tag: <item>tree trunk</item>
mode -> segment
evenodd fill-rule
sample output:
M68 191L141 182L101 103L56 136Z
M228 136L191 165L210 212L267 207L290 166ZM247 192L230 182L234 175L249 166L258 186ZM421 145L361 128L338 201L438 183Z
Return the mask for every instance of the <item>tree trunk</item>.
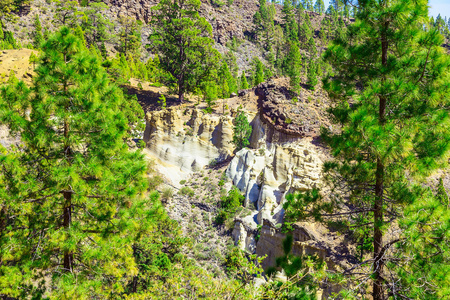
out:
M377 159L375 191L374 216L374 239L373 243L374 249L373 258L374 256L373 270L374 274L373 291L373 300L384 300L383 277L384 260L381 254L383 246L383 233L381 228L383 225L383 201L384 179L385 168L381 157L379 156ZM387 66L388 42L386 34L389 24L388 22L384 22L381 34L382 60L382 65ZM385 123L386 104L387 100L385 96L379 96L379 124L383 126ZM384 75L381 81L385 81Z
M65 230L69 229L71 224L72 210L72 206L71 202L72 198L72 191L64 191L63 194L64 198L63 215L63 226ZM64 151L64 155L69 163L71 156L71 150L70 146L67 141L69 134L69 124L67 120L64 120L64 134L65 140ZM64 264L63 262L64 271L69 272L73 272L73 254L69 251L65 250L64 253ZM67 91L67 85L64 85L64 90ZM67 111L67 106L66 109Z
M183 103L184 99L184 86L182 78L181 77L178 81L178 99L180 103Z
M384 167L382 162L380 158L377 159L376 182L375 191L374 218L374 238L373 242L374 250L374 257L373 270L374 274L373 291L373 300L384 300L384 295L382 277L384 264L383 263L383 259L380 255L383 245L383 233L380 227L382 226L383 222L383 195L384 173Z
M63 192L65 203L63 210L63 225L66 230L70 229L72 212L71 210L72 206L71 203L72 193L70 192ZM64 251L64 264L63 264L65 272L72 272L73 270L73 255L74 254L69 251Z

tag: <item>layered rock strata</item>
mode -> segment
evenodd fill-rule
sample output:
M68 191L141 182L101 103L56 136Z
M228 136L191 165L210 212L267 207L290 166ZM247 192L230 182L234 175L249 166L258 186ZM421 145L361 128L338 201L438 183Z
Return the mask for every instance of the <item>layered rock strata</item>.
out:
M233 152L232 138L233 134L233 125L231 116L220 116L207 114L203 114L200 110L184 110L172 107L165 110L148 112L146 116L146 127L143 138L146 143L146 147L147 153L158 161L161 165L170 166L172 171L166 172L167 179L180 178L179 171L189 174L191 172L197 171L214 161L219 161L228 158ZM173 184L178 183L174 181Z

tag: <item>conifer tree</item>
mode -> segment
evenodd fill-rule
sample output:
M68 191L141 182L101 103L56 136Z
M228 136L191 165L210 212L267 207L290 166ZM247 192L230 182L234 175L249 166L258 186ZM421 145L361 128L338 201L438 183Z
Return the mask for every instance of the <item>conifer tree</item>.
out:
M1 1L0 2L0 25L1 25L6 21L12 21L16 20L17 16L14 14L21 11L25 6L29 6L30 2L30 0L3 0Z
M233 93L237 92L237 85L235 77L232 75L229 69L228 65L224 59L218 72L219 84L222 88L220 96L224 98L229 98L231 93Z
M311 90L314 90L316 85L318 84L317 72L318 66L315 60L311 58L308 64L307 77L308 80L307 83L310 87Z
M126 56L131 55L135 61L139 60L141 55L140 51L141 49L141 27L137 20L133 18L125 17L120 18L121 29L119 35L119 52Z
M38 57L33 51L30 55L29 59L29 63L33 65L33 69L35 69L35 65L37 61L38 63Z
M276 13L275 7L273 3L271 4L264 0L259 0L259 9L253 17L253 22L256 26L255 31L258 39L264 48L267 50L271 47L272 41L276 35L274 31L274 17Z
M385 267L393 267L385 256L402 240L398 237L387 235L386 231L393 220L402 215L402 208L420 201L421 197L410 178L416 178L439 166L450 145L450 135L448 131L449 118L448 111L442 108L449 106L448 87L450 60L441 47L442 38L436 30L423 31L423 22L427 17L427 1L367 1L359 0L359 21L349 27L350 39L338 38L325 55L326 59L334 68L336 73L332 80L328 80L325 86L329 94L336 102L335 106L330 110L332 117L341 127L339 134L324 130L323 137L331 147L336 158L335 162L327 164L327 170L336 172L349 184L350 202L356 207L352 214L362 215L370 221L365 225L372 227L373 253L368 278L372 278L372 295L375 300L386 299L388 294L397 297L399 292L394 279L388 281L385 275ZM406 177L405 169L409 171L410 179ZM332 207L340 207L335 202Z
M403 242L398 244L399 250L394 258L397 265L396 269L400 284L397 284L397 292L407 299L448 299L450 296L450 286L448 285L450 273L450 238L448 233L450 232L450 210L447 193L442 183L441 179L438 188L434 194L428 189L424 191L421 196L411 205L407 206L404 212L404 217L400 222L400 227L404 230L402 234Z
M325 5L323 1L324 0L316 0L316 2L314 6L314 11L320 14L323 14L325 11Z
M298 47L296 43L291 43L290 46L289 52L286 61L286 73L289 75L290 79L290 84L294 91L298 92L300 89L302 69L302 59L299 48Z
M253 86L255 86L263 82L265 77L264 74L264 66L262 62L256 57L253 58L252 64L254 65L254 69L253 74L254 74L253 79L253 83L252 81Z
M343 1L341 0L330 0L330 6L335 10L333 11L340 12L341 12L343 7Z
M238 151L250 144L249 139L250 137L252 132L252 128L248 121L247 117L244 112L245 111L239 110L234 121L234 124L233 143L236 147L237 152Z
M32 33L33 46L35 49L39 49L43 41L43 36L41 23L38 14L35 15L34 25L34 29Z
M0 121L9 127L11 133L20 135L21 145L7 149L2 148L0 159L2 167L0 173L0 245L0 294L23 298L40 295L53 298L106 298L113 294L122 292L128 276L137 272L131 245L135 238L132 228L136 229L137 222L132 212L138 200L137 196L145 190L147 182L145 178L146 164L140 151L130 151L125 141L130 138L132 131L141 128L142 111L136 101L126 100L121 90L109 82L107 75L97 58L88 55L81 42L67 27L63 28L42 45L42 55L31 92L23 82L1 88L0 95Z
M435 30L424 30L424 23L427 19L427 1L369 1L359 0L359 12L357 22L349 26L349 38L338 38L325 54L326 61L332 65L335 73L325 81L325 88L335 104L328 112L339 127L339 131L334 132L324 128L322 136L332 150L335 160L324 165L333 187L339 189L325 199L317 193L307 193L297 198L306 209L301 212L319 219L344 217L353 226L365 228L373 245L370 256L348 270L346 274L358 273L361 279L372 283L371 293L374 300L383 300L389 298L437 299L433 295L449 296L446 289L442 294L440 290L446 279L441 272L427 273L427 278L419 277L425 273L418 272L417 276L411 272L428 263L435 267L438 261L448 262L448 252L436 250L449 239L441 234L446 227L440 226L434 230L422 225L419 208L427 203L427 196L419 181L434 169L444 165L450 144L448 105L449 101L450 59L441 46L444 38ZM437 248L429 243L421 245L414 241L422 230L427 235L436 239ZM392 224L400 224L402 232L391 232ZM437 205L431 202L426 210L436 211ZM364 288L354 292L364 294L368 291ZM347 193L348 198L340 197L342 192ZM430 219L437 218L439 214L432 214ZM444 224L447 213L439 224ZM420 261L415 261L414 256L420 257ZM412 225L411 217L418 227ZM345 207L350 209L337 212ZM346 185L344 192L341 183Z
M59 26L68 26L74 28L78 25L79 9L78 2L73 0L53 0L56 7L55 13L54 20Z
M245 71L243 71L240 78L240 85L241 89L247 89L249 88L249 84L248 84L246 76Z
M158 5L153 8L154 15L151 22L153 26L153 31L150 36L151 46L158 54L160 61L160 67L171 75L178 88L178 98L181 103L183 101L185 92L190 92L201 86L204 81L211 80L211 75L217 68L220 55L213 47L212 30L211 26L204 18L199 16L198 11L200 4L200 0L161 0Z
M311 36L308 41L308 49L307 49L311 57L311 58L315 58L317 55L317 49L314 37Z
M299 30L298 32L299 36L299 40L305 45L307 45L307 43L312 36L313 36L312 25L308 14L306 12L304 15L304 20L299 26Z
M81 20L81 26L84 32L85 39L89 48L93 43L96 47L101 49L104 42L110 40L110 32L113 26L112 22L106 17L105 12L108 8L107 4L101 3L97 3L93 2L89 3L87 8L83 10L83 16ZM127 39L140 39L139 27L133 23L128 30L127 34L132 35ZM140 48L140 41L134 41L133 42L138 45L132 45L135 47ZM119 35L120 42L123 42L124 37ZM123 28L120 34L124 33ZM120 22L124 19L119 19Z
M284 25L285 27L285 36L287 40L294 42L298 40L298 26L295 21L295 16L294 9L291 4L290 1L284 1L284 4L282 9Z

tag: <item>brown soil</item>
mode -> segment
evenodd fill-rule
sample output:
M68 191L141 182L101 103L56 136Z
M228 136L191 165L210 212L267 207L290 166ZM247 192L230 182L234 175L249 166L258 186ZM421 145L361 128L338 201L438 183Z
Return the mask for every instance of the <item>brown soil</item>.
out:
M163 94L166 98L166 107L179 106L187 109L191 109L195 108L200 109L207 109L207 104L202 100L201 96L193 95L186 95L185 100L183 103L178 102L177 96L169 93L168 88L163 86L161 87L153 86L147 82L142 82L132 78L129 85L125 86L129 94L135 94L145 113L151 111L160 110L161 108L158 102L160 95ZM257 112L257 97L253 91L249 89L248 93L242 96L216 100L212 108L213 109L212 113L219 114L232 114L238 110L240 106L247 111L252 112ZM138 88L139 82L142 86L142 89Z
M27 83L31 83L31 80L34 74L34 68L32 64L30 64L29 60L31 53L37 54L37 52L33 50L27 49L21 49L17 50L4 50L0 51L0 84L7 82L8 81L11 70L15 71L15 75L19 80L23 80Z

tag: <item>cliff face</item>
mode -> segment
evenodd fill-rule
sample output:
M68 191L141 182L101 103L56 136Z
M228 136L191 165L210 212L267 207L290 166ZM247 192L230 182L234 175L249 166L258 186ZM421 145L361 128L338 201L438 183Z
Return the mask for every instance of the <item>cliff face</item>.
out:
M206 19L211 24L215 41L221 44L224 44L233 37L243 39L245 34L251 31L253 27L253 16L258 8L258 1L254 0L235 0L230 6L226 5L219 6L213 4L208 1L202 0L201 6L199 11L200 15ZM108 5L113 16L132 16L146 23L151 19L151 8L160 1L154 0L102 0Z
M146 142L148 154L162 164L173 171L165 171L167 179L180 179L179 170L187 174L194 171L198 171L213 161L219 161L227 158L233 153L233 146L231 142L233 133L233 129L232 118L228 116L220 116L204 114L199 110L184 110L180 108L171 107L166 110L148 112L146 116L146 129L144 133L144 141ZM174 185L177 181L172 180Z
M258 113L251 123L253 130L250 139L250 148L244 149L238 152L228 167L227 174L233 182L246 196L245 206L257 210L256 222L262 225L264 218L274 223L281 223L283 219L283 211L282 207L286 194L318 188L321 183L321 176L322 162L326 156L326 152L318 145L319 126L328 126L327 120L315 102L311 101L311 92L305 90L297 94L290 92L285 84L281 81L272 81L261 84L255 89L255 93L258 97Z
M238 152L235 157L231 162L227 170L227 175L231 178L233 182L246 196L245 206L254 208L258 211L257 220L260 225L264 219L269 219L273 222L278 223L282 222L283 215L282 206L286 194L311 189L320 186L321 168L322 163L320 156L319 150L307 140L299 140L294 142L283 144L269 144L258 149L244 149Z
M264 269L275 265L276 258L283 255L282 241L287 237L280 230L284 215L283 205L287 194L322 187L322 165L329 155L320 143L319 130L322 125L331 128L323 109L325 99L321 100L322 90L313 92L304 90L297 94L290 92L281 80L260 84L255 90L258 100L258 113L251 122L253 130L250 140L250 147L237 152L227 169L227 174L233 182L245 195L245 206L254 211L249 216L236 219L233 237L236 245L260 256L267 256L262 265ZM337 237L324 228L317 224L298 223L294 225L293 235L294 239L292 254L316 256L326 262L328 269L342 268L345 262L341 254L349 252L343 238ZM322 287L325 296L338 287Z

